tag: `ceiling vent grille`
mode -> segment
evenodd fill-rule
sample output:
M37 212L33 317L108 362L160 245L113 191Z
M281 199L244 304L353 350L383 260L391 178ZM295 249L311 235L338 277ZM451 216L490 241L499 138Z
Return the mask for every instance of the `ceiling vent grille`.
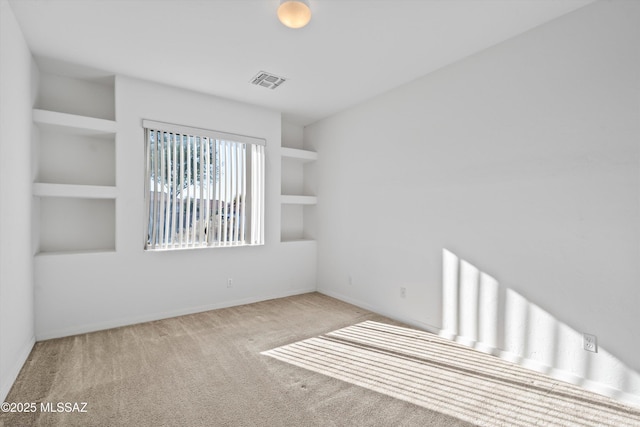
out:
M255 85L260 86L274 90L286 81L286 79L264 71L260 71L251 79L251 83Z

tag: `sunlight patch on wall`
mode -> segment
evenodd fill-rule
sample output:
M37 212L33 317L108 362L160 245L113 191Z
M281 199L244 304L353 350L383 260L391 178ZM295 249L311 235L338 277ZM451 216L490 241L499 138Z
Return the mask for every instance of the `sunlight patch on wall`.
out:
M447 249L442 250L443 269L442 274L442 325L441 336L532 369L552 375L557 378L587 387L602 394L640 402L640 398L635 391L640 383L640 375L627 367L602 347L595 353L585 352L582 347L582 333L570 327L511 288L499 283L497 279Z

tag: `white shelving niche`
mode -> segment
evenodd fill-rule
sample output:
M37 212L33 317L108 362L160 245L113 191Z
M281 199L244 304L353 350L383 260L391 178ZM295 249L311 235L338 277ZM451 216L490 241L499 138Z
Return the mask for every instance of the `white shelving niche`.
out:
M41 70L39 74L38 89L33 115L33 121L36 128L33 139L34 151L34 182L32 191L34 196L34 229L36 233L35 251L37 255L54 254L108 252L115 252L115 206L117 194L115 158L115 145L116 134L114 77L76 74L55 74Z
M309 186L305 177L318 157L316 153L302 148L302 128L292 125L283 122L283 132L281 154L281 242L286 243L299 242L315 242L314 227L315 206L317 202L314 189Z

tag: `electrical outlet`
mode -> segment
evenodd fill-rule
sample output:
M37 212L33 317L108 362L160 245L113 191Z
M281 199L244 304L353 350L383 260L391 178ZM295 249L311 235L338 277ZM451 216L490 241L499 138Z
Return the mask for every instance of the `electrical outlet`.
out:
M401 298L406 298L406 288L404 287L400 287L400 294Z
M349 275L348 278L348 283L349 285L353 285L353 279L351 275Z
M232 278L228 278L227 281L227 288L229 288L233 287L233 280Z
M597 353L597 337L594 335L583 333L583 346L584 350L592 352Z

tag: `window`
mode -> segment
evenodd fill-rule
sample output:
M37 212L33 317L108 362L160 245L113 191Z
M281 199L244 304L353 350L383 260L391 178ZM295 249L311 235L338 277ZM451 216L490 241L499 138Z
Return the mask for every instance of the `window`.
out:
M145 193L147 213L145 250L156 250L253 245L264 245L264 150L265 140L256 138L144 120L146 163Z

